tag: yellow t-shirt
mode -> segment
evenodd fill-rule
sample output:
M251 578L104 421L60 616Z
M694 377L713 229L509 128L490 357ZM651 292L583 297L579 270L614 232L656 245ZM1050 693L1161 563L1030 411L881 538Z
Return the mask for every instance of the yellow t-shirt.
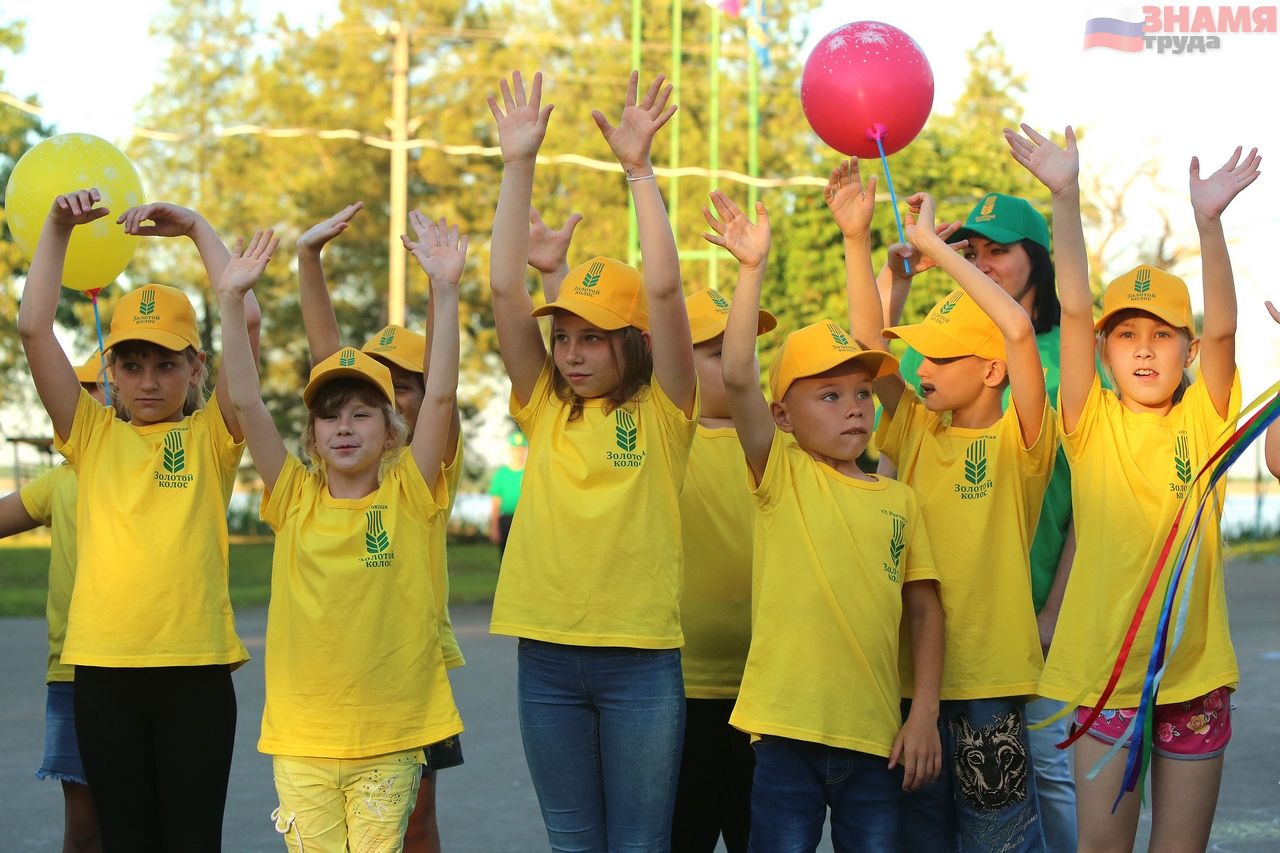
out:
M686 416L654 381L624 406L605 414L603 399L586 399L581 417L569 421L570 404L559 399L552 388L553 363L549 356L526 405L521 408L512 396L512 414L530 442L519 511L515 515L496 590L491 627L492 633L573 645L664 649L683 645L679 614L682 556L679 496L698 419Z
M876 435L881 451L897 465L899 478L917 491L940 577L940 594L945 616L945 652L941 699L952 700L1021 696L1035 693L1043 661L1031 589L1029 553L1059 442L1052 411L1046 401L1038 440L1032 448L1025 447L1015 407L1009 405L999 421L985 429L951 427L937 414L929 411L915 391L906 389L892 419L883 418ZM903 684L908 696L913 682L910 657L903 656Z
M68 459L78 475L77 532L77 568L62 659L64 663L108 667L145 667L241 664L250 657L236 634L228 590L228 552L226 511L243 447L229 434L215 398L207 406L179 422L137 426L116 418L114 410L82 391L69 438L55 437L55 447Z
M22 487L19 498L32 519L51 529L51 546L46 613L49 649L46 682L74 682L74 667L60 663L67 626L67 617L75 578L76 558L76 530L75 523L77 484L75 472L69 464L61 464Z
M442 476L430 489L409 454L401 454L385 473L377 491L357 500L331 497L322 470L308 471L291 455L262 505L261 516L276 533L265 655L266 697L258 749L267 754L335 758L368 757L438 742L463 730L444 665L432 585L433 568L422 565L424 555L429 555L430 526L445 524L443 506L447 503Z
M1073 471L1072 492L1077 548L1049 656L1039 686L1039 694L1067 702L1092 685L1084 705L1096 704L1179 507L1192 479L1225 436L1224 429L1240 410L1240 388L1238 374L1233 383L1227 419L1218 416L1201 380L1193 382L1178 405L1165 416L1131 412L1095 379L1074 432L1063 435L1063 445ZM1229 633L1225 599L1219 516L1212 498L1201 520L1202 537L1184 633L1160 686L1160 703L1185 702L1224 685L1234 689L1240 676ZM1106 705L1114 709L1137 706L1159 615L1177 555L1204 486L1197 485L1157 587L1118 686Z
M746 462L734 428L712 429L698 426L690 455L680 503L684 560L684 579L680 613L685 643L681 657L686 697L701 699L733 698L737 695L751 639L751 587L753 500L747 488L741 486L747 476Z
M902 722L898 664L903 583L937 578L915 493L907 485L882 477L870 482L849 478L812 459L788 434L776 431L763 480L754 491L756 507L753 540L754 595L751 645L731 725L751 734L780 736L888 757Z
M459 435L454 458L441 469L447 491L447 505L440 524L433 524L429 526L430 544L429 548L433 595L437 608L441 645L446 666L451 669L466 665L453 627L448 606L449 598L449 581L447 561L447 522L452 510L463 469L463 442Z

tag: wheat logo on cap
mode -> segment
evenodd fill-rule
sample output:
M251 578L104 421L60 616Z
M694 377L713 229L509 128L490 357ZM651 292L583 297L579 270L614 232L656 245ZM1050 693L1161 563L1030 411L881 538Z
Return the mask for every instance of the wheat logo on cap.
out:
M717 309L723 313L727 313L730 308L729 302L714 289L709 289L708 292L709 297Z
M387 327L383 332L379 338L379 346L384 347L392 346L395 336L395 327Z
M307 384L303 392L303 403L310 407L317 392L328 382L341 378L357 378L368 382L374 386L391 405L395 406L395 394L390 371L387 366L374 359L367 354L350 347L344 347L315 366L312 370Z
M587 272L583 278L582 287L589 290L597 287L604 269L604 262L598 261L591 264Z
M354 349L348 348L342 350L339 357L339 366L346 367L354 366L356 358L356 353Z
M571 269L562 283L559 297L555 301L535 309L532 313L535 317L552 315L558 310L574 314L600 329L610 331L632 326L642 330L648 330L649 320L641 277L636 269L615 259L598 256Z
M844 333L842 329L832 322L828 321L827 327L833 342L840 347L848 347L849 339Z
M135 322L153 322L155 318L155 293L153 288L145 288L140 301L138 313L135 317Z
M985 359L1005 360L1004 338L995 324L963 290L956 290L935 305L921 322L888 328L882 331L886 338L900 338L916 351L927 358L936 359L975 356Z
M1126 309L1136 309L1153 315L1174 327L1185 330L1194 337L1194 322L1189 293L1185 283L1176 276L1148 265L1140 265L1112 281L1104 291L1103 312L1094 327L1101 332L1114 315Z
M161 284L147 284L123 295L117 303L111 321L110 334L104 344L104 349L108 350L125 341L135 340L148 342L175 352L183 351L189 347L198 351L202 347L194 311L189 300L181 290Z
M689 295L685 300L692 340L695 345L709 341L724 333L730 311L730 302L724 296L714 289L704 288ZM777 326L776 318L769 312L762 309L758 311L757 335L770 331Z
M986 221L993 218L993 213L996 202L996 194L988 194L982 203L979 215L981 217L978 221Z

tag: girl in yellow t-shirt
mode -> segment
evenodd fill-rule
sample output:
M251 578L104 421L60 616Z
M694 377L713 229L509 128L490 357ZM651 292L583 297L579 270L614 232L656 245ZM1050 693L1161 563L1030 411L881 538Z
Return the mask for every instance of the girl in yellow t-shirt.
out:
M542 105L542 76L537 74L528 93L519 73L501 83L502 103L490 96L505 166L492 234L491 282L500 353L512 383L512 413L530 443L522 496L505 553L493 608L491 631L520 638L518 698L522 740L552 849L667 849L685 712L680 666L679 594L681 566L679 495L697 422L696 377L675 242L649 158L654 136L676 110L661 76L640 96L637 73L632 73L620 122L614 127L599 110L592 115L625 172L636 208L645 274L610 258L595 258L568 271L555 300L535 311L525 284L534 165L552 107ZM551 316L551 346L548 354L536 316Z
M1104 293L1103 314L1095 323L1080 216L1077 143L1070 127L1065 130L1065 149L1023 124L1026 137L1006 130L1013 156L1052 191L1054 235L1062 312L1060 410L1063 444L1072 468L1078 549L1038 693L1059 700L1096 705L1122 639L1157 560L1173 518L1197 471L1239 412L1240 392L1235 356L1236 302L1232 272L1220 216L1235 196L1259 175L1256 149L1243 159L1239 147L1223 167L1202 180L1197 157L1190 166L1190 197L1201 244L1204 296L1203 333L1197 338L1187 285L1167 272L1142 265L1111 282ZM1230 728L1229 691L1235 688L1239 675L1227 625L1218 512L1211 510L1202 531L1185 632L1169 658L1154 710L1151 849L1204 849L1208 843ZM1093 780L1085 775L1125 732L1141 697L1147 655L1131 655L1105 708L1076 744L1079 843L1082 850L1130 848L1135 838L1141 797L1129 792L1111 809L1125 774L1126 761L1110 761ZM1134 649L1151 649L1159 608L1148 608ZM1095 346L1116 391L1102 389L1094 364ZM1192 382L1185 371L1199 354L1199 376ZM1078 709L1076 723L1086 725L1092 708Z
M204 408L205 361L194 311L183 291L154 283L136 287L117 301L105 346L112 371L112 399L129 418L127 423L84 391L53 332L65 254L74 228L108 215L95 188L55 198L27 278L18 324L32 375L56 432L55 443L78 475L76 575L61 662L76 666L75 715L81 755L106 850L156 849L219 850L237 709L230 671L249 658L236 633L227 590L227 537L225 511L242 451L240 427L228 397L225 375L219 377L214 401ZM230 255L208 223L194 211L158 202L128 210L116 220L132 235L191 237L212 280L218 278ZM257 303L241 307L257 328Z
M270 232L257 234L244 256L233 259L217 287L232 396L267 494L261 514L277 533L266 644L266 701L258 749L272 755L279 805L272 815L290 850L343 851L354 842L399 851L425 760L422 746L456 735L462 728L446 676L429 570L421 565L433 525L443 524L447 500L441 470L456 391L458 355L457 284L464 266L467 238L443 223L429 225L418 241L405 241L432 281L436 325L425 392L408 452L401 452L408 426L396 411L390 370L360 351L344 347L314 367L302 397L310 412L303 443L316 464L309 472L286 450L261 396L240 305L277 246Z

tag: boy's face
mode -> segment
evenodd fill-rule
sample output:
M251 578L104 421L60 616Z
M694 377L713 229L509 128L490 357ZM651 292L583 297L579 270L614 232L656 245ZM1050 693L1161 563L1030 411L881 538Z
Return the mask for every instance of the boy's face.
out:
M183 408L189 390L199 382L200 366L198 362L191 362L184 353L165 350L158 347L146 347L117 356L113 362L114 379L124 406L135 425L142 426L157 423L182 421ZM199 359L203 360L205 354L199 353Z
M425 379L424 374L406 369L389 361L377 359L390 369L397 411L404 417L412 435L425 394Z
M821 374L796 380L790 386L781 402L774 402L771 408L778 427L784 431L793 434L798 444L813 457L834 467L835 462L851 463L861 455L869 443L874 426L874 400L871 372L856 362L847 362Z
M926 408L933 412L941 412L963 410L974 403L986 387L997 387L1004 379L1004 368L1002 363L981 358L977 356L963 356L948 358L930 358L925 356L917 371L920 383L920 391Z
M1107 328L1103 341L1103 358L1122 399L1143 409L1165 410L1169 405L1182 378L1184 369L1193 361L1198 350L1199 341L1190 337L1186 330L1176 328L1151 314L1135 310L1122 312Z
M731 417L723 380L721 355L723 343L723 334L693 346L694 362L699 383L700 411L701 416L713 418L726 418Z

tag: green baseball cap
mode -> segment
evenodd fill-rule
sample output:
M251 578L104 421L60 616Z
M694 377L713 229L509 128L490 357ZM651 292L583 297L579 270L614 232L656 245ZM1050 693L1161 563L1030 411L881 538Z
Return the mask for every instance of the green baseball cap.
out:
M1050 250L1050 241L1048 225L1044 217L1027 201L1019 197L998 193L988 193L969 215L965 225L949 238L949 242L955 242L975 236L980 236L1000 244L1009 244L1028 239Z

